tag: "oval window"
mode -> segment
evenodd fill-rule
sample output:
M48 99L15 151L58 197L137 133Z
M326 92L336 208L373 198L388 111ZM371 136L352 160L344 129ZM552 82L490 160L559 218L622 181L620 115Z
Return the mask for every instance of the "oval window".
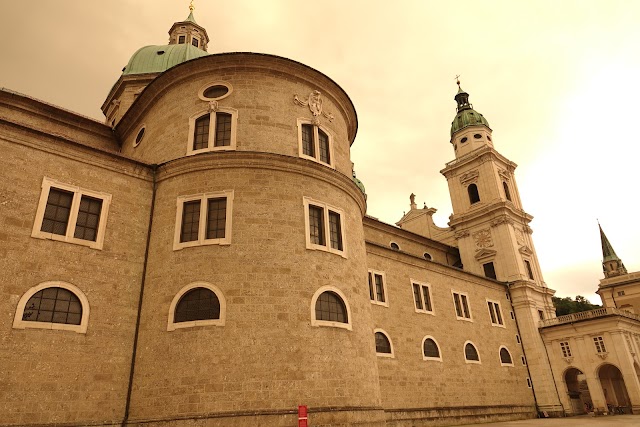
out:
M222 97L228 93L229 92L229 88L225 86L221 85L213 85L204 90L203 95L205 98L212 99L216 99Z
M463 143L467 142L468 138L467 137L464 137L461 139L461 143Z
M145 127L143 126L139 131L135 139L133 146L136 147L141 143L144 137L145 133Z
M474 134L474 138L477 139L483 138L482 137L482 135L480 134Z

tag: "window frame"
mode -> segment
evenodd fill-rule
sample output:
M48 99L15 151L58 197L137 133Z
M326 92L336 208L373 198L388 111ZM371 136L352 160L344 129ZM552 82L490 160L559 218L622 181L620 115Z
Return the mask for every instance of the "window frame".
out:
M523 262L525 267L525 271L529 280L535 280L535 275L533 271L533 268L529 259L523 259Z
M463 349L463 355L464 359L467 364L481 364L481 356L477 346L472 341L468 340L464 342ZM478 360L471 360L467 359L466 354L466 345L471 344L475 349L478 356Z
M108 212L112 197L111 194L89 190L84 188L63 183L45 176L42 182L41 191L31 235L31 237L46 240L60 241L89 247L93 249L102 250L104 242ZM50 191L52 187L56 189L73 193L73 197L66 229L65 235L60 235L48 232L41 231L42 225ZM96 232L96 240L93 241L75 238L74 235L82 196L87 196L92 198L101 200L102 204L98 226Z
M384 330L380 328L376 328L373 332L374 332L374 342L375 340L375 334L380 333L384 335L388 341L390 345L390 347L391 353L379 353L376 348L376 356L381 357L391 358L395 358L395 356L394 347L391 339L390 338L388 333Z
M337 288L332 286L321 286L312 296L310 308L311 312L311 326L316 327L330 327L344 329L351 331L352 329L352 317L349 303L344 293ZM320 295L328 291L333 292L339 296L344 304L347 312L347 323L337 322L316 319L316 312L315 308L317 300Z
M442 352L441 347L437 341L433 336L429 335L427 335L422 339L420 349L422 356L423 360L427 361L436 361L443 362L442 356ZM433 357L425 356L424 351L424 344L427 339L432 339L438 349L439 355L439 357Z
M486 300L489 311L489 315L490 321L492 326L506 328L504 320L503 311L502 313L500 302L495 300L491 300L487 298ZM501 319L502 323L496 322L495 324L491 316L492 312L492 309L497 321Z
M502 345L499 348L498 352L498 356L500 363L501 366L510 367L514 367L515 365L514 366L513 356L510 351L506 346ZM511 363L504 363L502 360L501 354L502 349L506 350L509 355L509 357L511 361Z
M173 250L179 250L190 247L208 245L230 245L232 240L232 226L234 190L225 190L221 191L177 197L176 205L177 204L175 225ZM226 198L226 207L225 238L206 239L206 233L208 200L214 198ZM184 203L200 200L200 211L198 240L185 242L180 242L182 226Z
M560 350L562 354L562 357L567 358L572 357L572 352L570 344L568 340L564 341L559 341Z
M347 245L345 231L345 215L343 210L334 206L306 196L303 197L305 228L305 238L306 248L312 250L318 250L328 252L342 256L343 258L347 258ZM323 209L323 228L325 239L324 245L319 245L311 242L310 233L309 210L310 205ZM342 250L331 248L329 213L330 211L332 211L340 216L340 228L341 234Z
M66 282L58 281L48 281L39 284L27 290L20 299L17 305L12 328L15 329L42 329L72 331L78 333L86 334L90 311L90 307L89 302L85 294L76 286ZM80 301L82 308L82 313L81 320L79 325L66 324L49 322L29 321L22 320L26 304L33 295L42 290L54 287L61 288L73 293Z
M457 320L473 322L473 317L469 298L468 293L464 292L457 291L452 289L451 291L454 308L454 312ZM468 311L469 317L464 317L458 316L458 312L456 308L456 304L455 295L459 295L460 299L461 309L461 313L464 314L462 302L462 296L464 296L466 300L467 304L466 304Z
M310 160L328 167L335 169L334 140L332 132L325 127L312 121L312 120L304 118L298 118L297 121L298 146L299 150L299 157ZM313 127L314 145L314 156L311 156L304 154L303 146L302 131L303 125L310 125ZM329 163L326 163L320 160L319 139L318 130L320 130L327 135L329 156Z
M370 302L373 304L389 307L389 301L387 289L386 284L386 276L384 272L372 269L369 269L368 272L367 279L369 290ZM382 281L382 289L384 301L378 301L377 296L375 278L376 275L380 276ZM371 299L372 291L373 293L373 299ZM371 282L369 282L369 278L372 278Z
M603 335L599 335L597 336L593 336L592 338L594 343L595 349L597 354L604 354L608 353L606 349L606 346L604 341L604 337Z
M432 315L435 315L434 304L433 297L431 291L431 285L428 283L415 280L410 278L412 297L414 309L415 313L420 313ZM414 285L420 286L420 292L421 304L424 308L419 310L416 306L415 294L414 289ZM430 307L431 309L427 311L424 301L424 291L425 287L429 296Z
M213 284L207 282L197 281L188 284L182 287L175 295L170 304L167 327L167 331L173 331L177 329L188 328L199 326L224 326L226 319L226 300L220 288ZM219 319L211 319L182 322L175 323L175 310L179 302L184 295L195 288L204 288L213 292L218 299L220 306L220 314Z
M238 110L234 108L218 106L215 109L209 108L205 110L201 110L194 114L189 119L189 128L187 150L187 155L195 155L201 153L215 151L231 151L236 150L237 128ZM231 115L231 127L230 144L227 146L215 146L215 140L217 119L216 118L218 113L225 113ZM209 113L209 125L208 142L207 147L200 149L194 149L194 136L196 128L196 121ZM228 96L229 92L222 97L220 99Z

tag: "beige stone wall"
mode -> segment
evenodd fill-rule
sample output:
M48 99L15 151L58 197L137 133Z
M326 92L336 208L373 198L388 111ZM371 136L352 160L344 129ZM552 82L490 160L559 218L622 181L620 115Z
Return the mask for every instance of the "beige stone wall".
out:
M0 221L3 225L0 235L0 268L3 277L0 287L0 425L22 424L26 425L62 423L79 424L118 421L123 418L148 223L151 194L150 176L144 168L127 161L115 161L113 157L33 132L2 124L0 128L0 165L4 178L0 183L1 204ZM113 195L108 214L103 250L98 250L70 243L32 238L31 234L44 176L72 185ZM76 286L86 295L91 309L86 334L71 331L36 329L16 329L12 327L19 299L32 287L46 281L63 281ZM40 130L41 121L37 118L32 124ZM76 129L66 129L66 135L74 134ZM53 123L49 132L53 133L58 125Z

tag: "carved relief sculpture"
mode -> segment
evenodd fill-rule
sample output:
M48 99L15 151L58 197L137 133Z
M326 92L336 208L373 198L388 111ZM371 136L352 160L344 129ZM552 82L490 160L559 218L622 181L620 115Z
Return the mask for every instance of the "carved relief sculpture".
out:
M475 242L476 247L481 248L486 248L491 247L494 245L491 234L490 229L483 229L471 234Z
M460 180L461 184L465 185L465 184L477 181L477 180L479 176L479 172L476 170L472 170L460 176Z
M331 113L323 112L323 101L321 97L321 91L315 90L310 93L306 101L301 101L298 95L294 95L294 103L301 106L307 106L315 118L322 116L328 118L330 122L335 118Z

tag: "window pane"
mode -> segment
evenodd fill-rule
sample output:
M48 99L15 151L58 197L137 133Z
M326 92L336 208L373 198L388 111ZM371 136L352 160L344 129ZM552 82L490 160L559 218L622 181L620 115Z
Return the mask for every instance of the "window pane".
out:
M534 280L534 278L532 268L530 263L528 260L524 260L528 275L529 279Z
M312 244L320 245L325 246L324 229L324 211L322 208L310 205L309 206L309 222L310 240Z
M207 229L206 239L225 238L226 214L226 208L227 198L217 198L215 199L208 199L208 206Z
M65 289L56 287L52 287L40 291L34 294L27 302L24 309L22 319L24 321L35 321L79 325L81 320L82 310L80 302L76 295Z
M490 278L495 279L497 278L494 265L493 262L490 262L482 265L484 270L485 276Z
M385 298L384 291L382 276L377 274L375 274L375 280L376 296L378 301L381 302L385 302Z
M429 338L427 339L426 339L423 346L424 356L427 357L432 357L439 358L440 356L438 347L434 340L433 340Z
M71 192L61 190L51 187L50 189L41 227L41 231L61 235L65 235L69 218L71 205L73 200L73 193Z
M420 290L420 286L416 284L413 284L413 288L414 298L416 309L421 310L423 309L423 307Z
M470 313L467 301L467 297L464 295L460 295L461 303L462 301L462 306L465 318L470 318Z
M372 278L372 273L368 273L368 274L369 294L372 301L375 300L373 287Z
M315 157L314 143L313 136L314 130L312 125L306 124L302 124L302 142L303 154L311 157Z
M502 363L507 364L512 364L512 359L507 349L503 348L500 351L500 358Z
M495 303L494 305L497 322L498 324L503 325L503 322L500 311L500 307L498 303Z
M231 140L231 128L232 118L231 114L223 113L216 113L216 132L214 146L230 146Z
M208 147L209 130L210 122L210 114L206 114L196 120L195 125L194 137L193 150L198 150L203 149Z
M494 311L494 307L492 302L487 302L490 314L491 319L491 323L495 324L496 323L496 317Z
M378 353L382 353L391 354L391 346L390 342L386 336L382 333L380 332L376 332L375 335L376 352Z
M430 299L429 288L425 286L422 286L422 294L423 292L425 310L428 311L432 311L432 308Z
M174 318L175 323L199 320L216 319L220 319L220 305L218 297L211 290L204 288L196 288L189 291L181 298L176 307Z
M198 39L194 38L192 38L192 45L196 47L200 46L199 45L199 43Z
M457 317L463 317L462 312L459 294L455 293L453 294L454 298L454 303Z
M330 211L329 212L330 232L330 236L331 248L339 250L343 250L342 239L341 227L340 218L340 214Z
M480 361L479 360L479 356L476 349L471 343L467 343L465 347L465 356L466 360Z
M185 202L183 206L182 225L180 242L198 241L200 215L200 207L201 203L199 199L195 201Z
M102 205L102 200L86 196L82 196L78 213L74 235L75 238L92 241L96 241L98 227Z
M319 153L320 161L325 162L323 163L330 164L330 159L329 140L327 135L322 131L318 129L319 149Z
M326 291L319 296L315 304L316 319L319 320L331 321L344 323L348 323L346 308L341 298L335 293L330 291Z

